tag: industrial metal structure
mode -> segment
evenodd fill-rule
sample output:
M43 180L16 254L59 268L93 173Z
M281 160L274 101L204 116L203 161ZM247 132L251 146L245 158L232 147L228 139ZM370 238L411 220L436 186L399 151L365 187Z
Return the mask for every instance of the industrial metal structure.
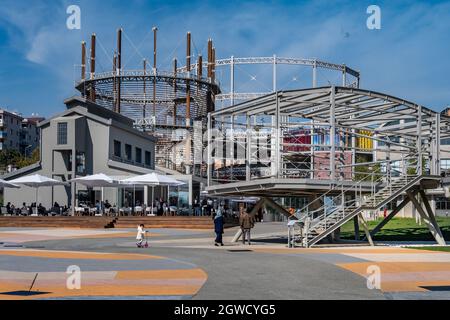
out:
M157 69L157 49L156 44L157 28L153 28L154 38L153 62L152 68L148 68L148 62L144 58L142 69L134 70L123 70L122 65L122 29L117 30L117 47L112 64L112 71L96 73L96 35L92 34L90 53L90 73L86 77L86 43L82 42L81 80L77 82L76 87L81 93L85 97L99 105L122 114L134 120L135 127L147 132L157 138L156 162L157 166L185 174L192 174L192 140L194 136L194 127L206 127L206 114L215 109L214 105L215 95L220 94L220 89L215 80L215 51L212 40L208 40L208 53L207 62L203 63L203 58L199 56L196 65L201 66L205 65L206 73L204 77L203 68L186 68L181 73L177 67L177 60L173 59L173 71L162 71ZM187 32L186 65L191 65L191 34Z
M336 64L315 59L284 58L275 56L269 57L256 57L216 59L216 50L210 38L207 44L207 61L200 55L193 59L191 33L186 34L186 60L184 66L179 66L177 59L173 60L172 70L158 70L157 65L157 28L153 28L153 60L150 68L147 58L143 60L142 67L135 70L125 70L122 66L123 55L122 48L122 39L125 31L117 29L117 48L114 54L111 71L96 72L97 61L96 50L97 38L94 33L91 37L89 58L86 43L82 41L81 50L81 77L75 86L85 98L99 105L122 114L134 120L135 127L157 138L155 161L158 169L173 174L191 175L198 198L206 183L206 159L203 155L204 144L195 145L192 141L203 141L207 131L207 114L223 107L267 94L263 89L256 92L245 92L237 90L235 78L242 78L237 67L245 65L271 65L273 91L277 91L277 80L283 75L279 70L279 65L296 66L312 70L309 82L314 88L319 83L318 74L323 70L329 71L340 77L343 86L358 87L360 76L359 72L342 64ZM226 93L222 92L226 80L230 80L230 91ZM191 193L189 203L194 198Z
M192 205L194 197L198 197L206 185L209 195L226 196L257 196L261 198L253 210L266 206L291 218L299 219L304 228L302 232L302 245L310 246L332 235L347 221L355 218L355 226L359 227L358 219L366 227L362 213L391 205L392 211L385 223L407 205L412 205L424 220L439 243L444 241L427 198L427 190L436 189L440 184L440 140L450 138L450 118L417 104L388 95L360 88L360 72L343 64L336 64L319 60L276 57L232 57L225 59L216 59L216 52L211 39L207 40L207 62L199 54L195 62L191 50L192 41L190 32L186 37L186 64L180 67L174 58L172 71L157 70L157 28L153 28L153 65L149 70L146 58L139 70L126 70L122 68L122 28L117 31L117 47L112 64L112 71L96 73L96 35L91 35L90 62L90 74L86 76L87 66L86 43L82 43L81 79L76 86L82 95L99 105L122 114L134 120L134 126L157 138L156 161L157 169L172 174L182 174L191 177L188 205ZM237 86L243 66L269 66L271 89L245 90ZM299 85L291 91L279 84L281 66L299 67L306 71L306 86ZM295 217L278 199L291 198L302 199ZM319 81L318 76L323 71L332 73L335 80ZM371 242L371 233L365 228L366 236ZM247 73L253 81L256 76ZM381 226L371 232L377 232Z
M300 66L311 69L311 74L310 83L313 88L317 87L319 82L318 73L321 70L331 70L341 74L341 85L345 87L359 87L360 79L360 73L344 64L337 64L316 59L289 58L273 56L271 57L236 57L232 56L226 59L219 59L214 62L217 69L217 76L222 74L222 78L226 78L224 75L228 72L229 75L227 79L230 81L229 92L216 95L216 101L221 103L221 106L229 106L244 101L256 98L278 90L283 88L278 83L279 74L278 66L286 65L289 66ZM236 68L244 65L268 65L272 67L271 74L272 90L268 91L248 92L241 92L236 89L236 79L238 70ZM186 72L187 68L185 66L178 69L179 72ZM189 67L193 69L198 69L198 64L194 64ZM220 83L224 84L224 79L219 79ZM203 65L207 68L207 63Z
M363 210L376 210L389 204L396 203L389 219L407 204L411 202L428 225L439 244L445 243L427 199L425 190L438 188L440 181L440 141L450 137L450 118L420 105L388 95L358 88L330 86L277 92L210 113L208 122L209 134L207 143L208 165L208 192L217 195L241 195L262 197L261 203L273 203L274 197L306 197L306 204L295 216L304 222L306 230L303 245L310 246L330 235L346 222L355 217L361 219ZM291 214L281 207L280 212L292 218ZM419 194L426 209L416 200ZM260 209L261 205L255 206L255 210Z

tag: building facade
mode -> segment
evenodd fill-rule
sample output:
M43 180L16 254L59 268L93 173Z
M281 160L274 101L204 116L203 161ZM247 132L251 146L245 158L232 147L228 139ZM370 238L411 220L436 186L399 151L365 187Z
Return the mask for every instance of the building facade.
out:
M10 149L19 151L22 155L29 156L39 145L39 139L40 135L39 130L38 123L44 120L44 118L35 116L27 117L23 118L20 114L1 109L0 110L0 150L5 150Z
M129 118L101 107L82 98L74 97L65 101L68 110L49 119L39 123L41 142L40 162L6 175L2 178L12 180L26 175L39 174L65 182L74 178L98 173L102 173L119 179L154 171L155 151L155 143L154 138L133 128L133 122ZM72 183L66 186L46 187L40 188L37 202L48 208L56 201L62 206L66 205L73 207L78 205L82 202L94 202L101 199L101 189L89 189L79 184ZM28 204L36 201L34 189L23 187L19 189L4 189L4 203L10 202L17 206L24 202ZM115 205L121 206L126 202L131 203L126 190L115 188L104 188L104 199ZM150 203L148 192L143 188L137 191L141 198L141 203Z

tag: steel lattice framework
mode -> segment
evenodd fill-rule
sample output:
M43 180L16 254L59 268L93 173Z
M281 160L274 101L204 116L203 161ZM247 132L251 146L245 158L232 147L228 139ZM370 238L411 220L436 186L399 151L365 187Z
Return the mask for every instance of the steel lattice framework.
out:
M317 73L319 69L323 69L336 71L342 73L342 86L355 87L359 87L360 77L360 73L344 64L337 64L316 59L293 58L279 57L275 55L270 57L235 57L233 56L229 58L216 60L215 68L229 68L230 76L230 92L219 94L215 97L217 101L225 102L225 104L232 105L236 102L240 102L267 95L269 92L237 92L235 89L235 77L236 73L235 66L240 65L272 65L272 93L282 88L278 88L277 83L277 65L305 66L312 68L311 79L311 87L317 87L318 83ZM179 67L178 72L186 72L187 66ZM198 68L198 63L190 66L193 71ZM203 63L203 67L207 67L207 63Z
M374 175L382 175L389 180L392 175L405 175L422 172L433 175L440 175L440 140L450 137L450 118L432 110L409 101L373 91L355 88L331 86L287 91L280 91L211 113L208 124L212 133L208 140L208 178L210 191L222 194L238 194L244 191L248 195L260 195L264 193L272 197L274 184L278 184L277 191L284 195L295 193L294 185L319 180L355 182L364 167L373 167L381 169ZM357 156L367 160L357 161ZM261 188L268 183L272 186ZM283 182L289 186L282 187ZM303 188L297 192L307 191Z
M90 97L94 94L96 103L114 111L118 100L117 86L120 82L120 113L134 120L138 126L163 126L186 127L186 94L189 86L192 99L190 103L190 111L191 119L204 119L208 111L212 111L214 107L213 102L214 96L220 92L219 87L207 79L183 74L177 74L169 72L152 72L140 70L124 70L119 73L111 72L97 73L90 79L83 80L77 83L76 88L84 95Z

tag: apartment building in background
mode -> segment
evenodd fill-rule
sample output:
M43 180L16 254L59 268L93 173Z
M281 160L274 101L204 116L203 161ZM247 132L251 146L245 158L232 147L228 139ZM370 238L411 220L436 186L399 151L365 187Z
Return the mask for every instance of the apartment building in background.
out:
M22 155L29 156L39 145L40 130L37 125L39 122L44 120L45 118L34 115L28 117L24 117L18 113L5 110L0 108L0 150L5 150L10 149L19 151Z

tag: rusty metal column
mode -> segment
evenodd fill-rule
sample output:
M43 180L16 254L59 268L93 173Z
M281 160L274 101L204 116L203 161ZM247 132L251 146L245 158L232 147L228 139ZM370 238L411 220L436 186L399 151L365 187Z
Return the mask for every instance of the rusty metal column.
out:
M176 125L177 111L177 80L176 82L177 74L177 61L176 57L173 61L174 78L173 83L174 97L173 102L174 100L173 111L173 123L174 127Z
M212 71L211 73L212 67L212 40L210 39L208 39L208 45L207 43L208 51L208 55L207 72L207 76L210 82L212 81Z
M115 50L113 58L113 66L112 70L113 78L113 110L115 110L117 101L117 91L116 93L117 85L116 80L117 62L117 53Z
M86 90L86 82L85 84L86 76L86 43L87 42L83 41L81 43L81 80L83 83L83 87L82 96L85 97L86 95L85 88Z
M116 64L117 70L117 77L118 75L117 84L117 98L115 111L119 113L121 112L121 80L122 58L121 60L122 54L122 29L120 28L117 33L117 66Z
M84 80L85 80L86 76L86 42L84 41L82 41L81 46L82 51L81 54L81 79Z
M90 61L91 59L90 66L90 80L93 80L94 80L95 76L95 72L96 52L96 35L92 33L91 40L91 44ZM90 95L90 101L95 102L96 93L95 90L95 84L93 81L91 82Z
M147 63L146 59L143 59L143 90L144 100L142 114L143 118L142 119L143 123L142 124L142 128L145 133L146 129L146 98L146 69Z
M189 31L187 34L187 45L186 58L187 78L188 78L186 86L186 126L190 128L190 119L191 115L190 104L190 80L189 82L191 67L191 34Z
M153 27L152 29L154 36L154 41L153 46L154 44L153 57L153 117L154 117L153 121L155 122L154 125L156 125L156 84L157 64L157 31L158 31L157 27Z
M212 81L215 82L216 74L216 52L215 47L212 47L212 68L211 73L212 71L211 77L212 75Z

